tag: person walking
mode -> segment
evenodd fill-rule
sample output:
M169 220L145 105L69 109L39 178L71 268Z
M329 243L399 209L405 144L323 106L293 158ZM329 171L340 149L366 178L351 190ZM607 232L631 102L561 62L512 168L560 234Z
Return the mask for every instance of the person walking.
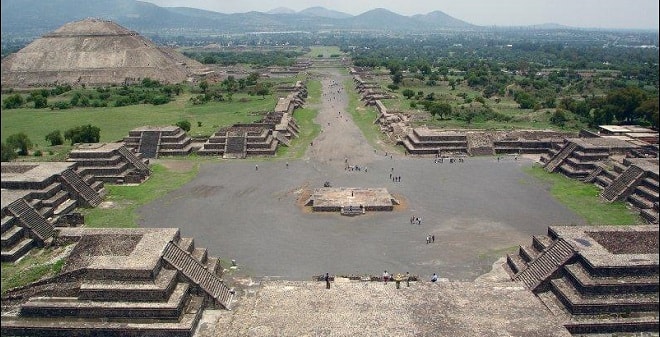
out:
M255 165L255 171L258 171L258 165Z
M387 283L388 282L390 277L389 273L385 270L383 274L383 279L384 283Z
M435 273L434 273L431 278L431 282L435 282L433 283L437 282L438 278L437 274Z
M330 280L329 273L326 273L325 275L326 289L330 289Z
M406 272L406 283L407 287L410 287L410 277L411 279L409 272Z
M431 237L432 242L434 243L435 239L435 237L433 234Z

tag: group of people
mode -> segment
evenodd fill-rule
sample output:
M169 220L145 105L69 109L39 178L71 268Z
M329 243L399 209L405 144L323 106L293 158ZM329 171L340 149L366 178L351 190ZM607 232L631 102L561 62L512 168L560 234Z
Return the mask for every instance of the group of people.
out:
M435 241L435 236L433 235L427 235L426 240L426 242L427 244L432 243Z
M419 217L411 216L410 220L410 224L415 224L415 223L419 225L421 225L422 221L423 220Z
M409 272L406 272L404 277L396 280L398 289L398 282L405 281L407 287L410 287L410 281L413 279ZM326 289L330 289L330 281L334 279L334 277L331 277L327 272L323 278L326 285ZM387 283L394 278L385 270L382 276L382 282ZM431 282L438 282L438 277L435 272L431 277Z

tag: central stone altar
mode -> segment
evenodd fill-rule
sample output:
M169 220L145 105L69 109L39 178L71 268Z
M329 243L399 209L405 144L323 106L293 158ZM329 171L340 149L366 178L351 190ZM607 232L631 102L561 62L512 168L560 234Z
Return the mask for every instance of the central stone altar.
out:
M329 187L315 189L305 204L305 206L310 206L314 212L339 212L343 215L356 215L363 214L367 211L392 211L395 205L399 205L399 202L384 188L370 188Z

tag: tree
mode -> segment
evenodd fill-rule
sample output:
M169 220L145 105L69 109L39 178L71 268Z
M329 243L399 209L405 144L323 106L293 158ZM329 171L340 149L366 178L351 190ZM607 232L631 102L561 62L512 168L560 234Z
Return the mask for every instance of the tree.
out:
M7 162L12 160L16 158L17 154L15 150L3 142L2 141L1 146L0 156L2 162Z
M13 109L21 107L25 102L24 98L19 94L14 94L4 99L2 104L3 108L8 109Z
M191 123L189 121L185 120L182 120L176 123L176 125L182 129L187 132L190 131L191 127Z
M60 130L54 130L45 136L45 140L50 142L51 146L54 146L63 144L64 140L61 134Z
M269 95L270 93L269 88L261 83L258 83L256 86L255 90L255 94L262 96L262 99L265 99L265 95Z
M88 125L79 126L74 128L68 129L64 134L64 138L71 141L71 145L78 143L98 143L100 140L100 128L88 124Z
M33 147L32 143L26 134L22 132L10 135L6 141L8 147L14 151L17 151L18 155L27 155L29 150Z
M409 89L405 89L402 91L402 95L408 99L411 99L411 97L415 96L415 92L413 90Z
M209 86L208 82L204 80L199 83L199 86L203 93L207 93L206 92Z
M392 75L392 80L394 84L398 85L402 83L403 79L403 74L400 72L398 71Z
M440 119L442 119L446 116L451 114L452 112L452 108L450 104L445 102L436 102L434 103L429 105L428 109L432 116L439 116Z
M563 127L568 119L563 109L556 109L552 116L551 115L550 122L553 124L558 126Z

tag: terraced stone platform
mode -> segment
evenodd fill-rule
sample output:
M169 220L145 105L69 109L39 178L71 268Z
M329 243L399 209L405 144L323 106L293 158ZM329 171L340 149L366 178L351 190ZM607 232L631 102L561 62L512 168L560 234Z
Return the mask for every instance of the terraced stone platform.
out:
M534 236L531 246L520 246L518 254L508 255L505 268L514 280L522 280L527 287L539 296L550 310L560 317L566 317L566 328L573 333L658 332L659 324L658 305L659 276L658 239L658 226L552 226L548 228L548 235Z
M363 214L368 211L392 211L399 202L384 188L353 188L345 187L329 188L320 188L315 190L305 204L305 206L309 206L315 212L340 212L345 215L354 215Z
M11 290L2 297L2 336L192 336L203 310L207 308L228 308L231 304L234 292L222 281L222 269L217 258L208 257L206 249L195 247L193 238L181 238L179 229L100 229L62 228L56 236L55 246L74 245L65 258L65 264L61 272L56 276L38 281L21 288Z

